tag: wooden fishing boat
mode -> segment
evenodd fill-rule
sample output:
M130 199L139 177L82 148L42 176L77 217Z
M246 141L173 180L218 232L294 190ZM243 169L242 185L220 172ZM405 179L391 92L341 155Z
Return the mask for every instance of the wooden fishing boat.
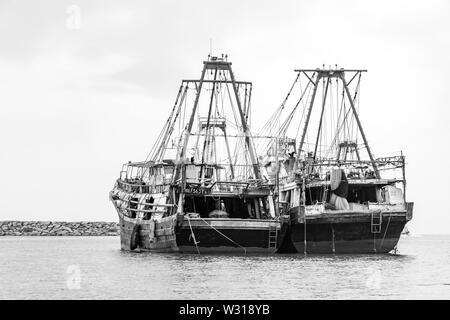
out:
M358 115L361 74L367 70L346 70L337 68L307 69L296 70L296 78L284 101L264 127L264 134L276 138L264 148L257 150L267 159L261 163L280 162L277 184L276 201L281 207L281 214L286 216L287 234L282 245L301 253L386 253L395 249L406 223L412 219L413 203L406 201L405 157L402 152L398 155L375 158L371 151ZM294 132L301 133L298 146L296 137L289 133L293 126ZM320 101L318 112L313 112L316 100ZM293 88L300 88L298 93L294 95ZM317 92L323 90L317 100ZM346 75L350 75L351 79L347 82ZM295 100L290 108L290 100ZM295 118L301 113L300 119Z
M274 185L262 178L249 124L251 115L250 103L252 84L235 80L231 66L226 57L209 57L203 64L200 80L183 80L171 113L151 152L145 161L125 164L110 196L119 216L121 236L121 246L123 250L145 250L194 253L239 252L246 253L257 252L274 253L282 241L283 235L277 207L274 202Z

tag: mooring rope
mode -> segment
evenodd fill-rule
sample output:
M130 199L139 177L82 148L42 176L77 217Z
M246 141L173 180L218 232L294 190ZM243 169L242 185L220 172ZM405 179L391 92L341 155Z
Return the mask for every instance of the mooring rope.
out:
M196 240L195 235L192 228L189 216L187 214L186 217L187 217L191 232L191 234L193 238L194 243L196 247L198 253L200 256L200 252L197 244L198 244Z
M207 221L200 217L199 218L203 221L204 221L206 225L207 225L224 237L230 241L243 249L245 254L247 253L247 252L246 248L242 246L238 243L231 239L211 225L207 223Z

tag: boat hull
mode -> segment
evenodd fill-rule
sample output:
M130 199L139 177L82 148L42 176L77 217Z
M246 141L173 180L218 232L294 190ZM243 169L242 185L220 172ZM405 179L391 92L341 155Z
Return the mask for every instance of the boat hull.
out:
M224 219L207 219L195 218L193 219L185 219L176 234L176 241L180 252L187 253L275 253L281 242L282 236L280 232L280 222L273 220L241 219L232 219L228 218Z
M139 250L149 250L159 252L179 252L176 242L175 230L176 222L176 216L171 216L163 218L158 222L151 220L143 220L133 219L119 213L120 237L121 249L126 251Z
M305 253L305 226L301 218L285 219L283 223L273 220L214 218L207 219L179 217L178 222L176 215L163 218L158 221L132 219L119 213L120 223L120 238L122 250L129 251L137 250L145 251L194 253L286 253ZM408 218L406 214L401 212L382 213L382 222L379 232L372 232L371 213L356 213L338 213L307 216L306 227L306 254L351 254L388 253L396 247ZM290 212L296 212L294 207Z
M405 212L383 212L381 225L375 229L372 225L372 214L368 212L350 213L342 213L326 214L311 216L307 216L306 223L306 242L305 239L305 228L304 219L297 219L291 222L289 228L289 238L298 253L321 254L355 254L378 253L387 253L393 250L396 246L400 238L403 229L408 220ZM291 210L299 210L295 208Z
M280 232L280 222L273 220L227 219L215 218L203 219L197 218L187 219L180 215L178 223L176 215L163 218L157 221L132 219L119 212L121 249L127 251L137 250L142 251L200 253L275 253L283 238Z

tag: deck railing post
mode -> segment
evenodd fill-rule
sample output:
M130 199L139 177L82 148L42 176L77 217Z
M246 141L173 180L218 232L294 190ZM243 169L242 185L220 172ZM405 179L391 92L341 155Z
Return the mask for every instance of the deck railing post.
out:
M303 205L303 214L304 234L304 255L308 254L307 253L307 244L306 231L307 233L306 226L306 201L305 182L306 182L305 175L305 167L307 166L306 162L305 165L303 167L303 172L302 177L303 175L302 183L301 198ZM302 203L298 204L301 205L301 204Z

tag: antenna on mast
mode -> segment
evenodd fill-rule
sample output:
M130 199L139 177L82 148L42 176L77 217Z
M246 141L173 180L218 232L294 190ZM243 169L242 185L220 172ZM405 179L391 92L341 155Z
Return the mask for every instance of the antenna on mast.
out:
M212 56L212 38L210 38L210 56Z

